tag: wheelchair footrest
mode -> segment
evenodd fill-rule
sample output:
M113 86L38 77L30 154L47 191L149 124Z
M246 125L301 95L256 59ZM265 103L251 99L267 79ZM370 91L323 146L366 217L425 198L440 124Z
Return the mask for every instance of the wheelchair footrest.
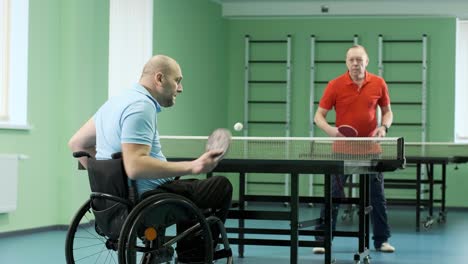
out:
M229 208L239 208L240 203L238 202L240 201L236 201L234 199L231 203L231 207Z
M162 247L164 248L153 249L146 252L145 252L141 263L148 264L152 264L165 263L169 262L173 259L174 253L174 249L171 247Z
M217 260L223 258L231 257L232 255L232 251L229 247L229 249L225 249L219 250L214 252L213 256L213 260Z

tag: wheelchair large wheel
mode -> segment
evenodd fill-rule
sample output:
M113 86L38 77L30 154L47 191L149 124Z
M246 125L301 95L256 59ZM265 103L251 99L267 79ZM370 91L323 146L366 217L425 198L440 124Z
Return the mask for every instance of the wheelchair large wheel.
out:
M119 264L137 264L139 258L144 258L143 263L176 263L176 257L174 251L174 247L176 243L185 239L190 239L199 236L203 238L204 258L203 263L212 263L213 257L213 243L210 229L205 217L197 207L189 200L179 195L165 193L153 195L147 198L138 204L130 213L125 222L120 234L118 252ZM169 238L165 236L165 230L170 227L182 221L189 221L194 224L186 231L173 237Z
M99 263L103 264L108 263L117 263L117 250L108 247L112 247L111 242L107 242L106 238L97 233L95 226L94 217L90 209L90 200L87 200L80 208L73 218L67 233L65 246L66 260L68 264L83 263Z
M110 240L98 233L95 226L94 216L90 208L90 200L87 200L80 208L73 218L68 230L66 238L65 251L67 264L73 264L77 263L82 264L105 264L109 263L116 264L118 263L117 249L117 241Z

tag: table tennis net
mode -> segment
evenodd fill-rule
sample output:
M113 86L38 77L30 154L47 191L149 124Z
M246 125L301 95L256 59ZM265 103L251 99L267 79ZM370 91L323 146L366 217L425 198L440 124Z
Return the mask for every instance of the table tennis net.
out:
M283 160L370 160L374 159L387 160L396 160L404 158L404 143L402 138L318 138L296 137L233 137L229 149L223 158L228 159L274 159ZM167 158L195 158L201 155L205 151L206 137L174 136L160 136L162 151Z
M442 142L405 142L405 152L406 156L427 157L443 157L464 156L468 156L468 144L464 143Z

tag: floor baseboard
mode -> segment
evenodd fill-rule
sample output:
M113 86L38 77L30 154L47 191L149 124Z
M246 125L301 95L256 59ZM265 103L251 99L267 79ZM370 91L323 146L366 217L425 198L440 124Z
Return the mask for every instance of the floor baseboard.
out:
M0 234L0 238L1 238L24 235L32 234L42 232L55 231L59 230L60 231L64 231L68 229L68 225L53 225L51 226L47 226L34 228L18 230L13 231L1 232Z

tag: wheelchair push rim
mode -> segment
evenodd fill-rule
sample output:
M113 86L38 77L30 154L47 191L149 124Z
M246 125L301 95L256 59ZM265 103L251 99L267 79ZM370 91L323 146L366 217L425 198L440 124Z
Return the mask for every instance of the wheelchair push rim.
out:
M139 257L145 252L156 252L156 250L162 250L166 253L173 248L173 244L187 236L188 232L184 235L179 234L169 240L165 239L163 243L159 243L158 249L153 247L146 242L142 242L141 235L138 234L146 215L159 210L156 207L163 207L169 205L175 209L183 210L194 217L196 227L190 229L195 230L197 234L202 234L204 238L204 258L203 263L212 263L213 257L213 243L210 228L204 216L191 201L179 195L166 193L155 195L146 199L138 204L131 212L127 218L121 231L119 242L120 240L118 251L119 263L132 264L138 263L134 257ZM175 253L172 259L167 261L175 261ZM139 246L134 243L141 243ZM173 219L175 224L177 219Z

